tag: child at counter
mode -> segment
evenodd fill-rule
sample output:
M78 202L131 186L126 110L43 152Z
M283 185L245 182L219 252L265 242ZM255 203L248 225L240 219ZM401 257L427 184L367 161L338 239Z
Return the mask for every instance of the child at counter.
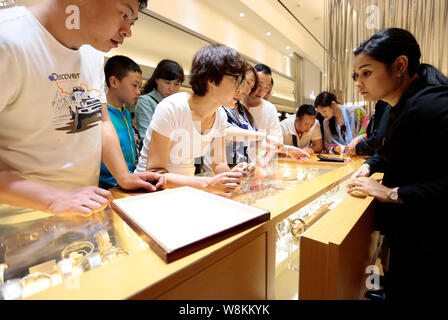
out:
M108 87L107 100L107 107L110 118L117 132L122 152L130 173L132 173L135 169L137 158L136 145L134 137L131 114L125 107L126 103L132 104L136 103L140 94L140 88L142 81L142 70L133 60L125 56L116 55L110 58L107 62L104 69L107 87ZM101 167L99 187L106 189L117 186L117 182L102 161Z

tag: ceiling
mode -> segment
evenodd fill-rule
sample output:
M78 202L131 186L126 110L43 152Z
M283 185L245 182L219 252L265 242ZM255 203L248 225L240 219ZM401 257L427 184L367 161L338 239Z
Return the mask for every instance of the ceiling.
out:
M291 39L277 29L277 25L276 21L268 21L258 15L254 8L249 7L241 0L202 0L203 3L224 15L231 20L242 27L253 35L257 36L262 42L268 42L272 47L286 55L290 55L294 52L302 56L307 54L313 56L312 52L304 52L307 48L301 48L294 43L298 39ZM282 5L281 10L286 16L290 16L295 20L293 24L297 24L297 29L303 27L307 29L312 37L323 46L324 34L323 16L324 12L324 0L268 0L269 3ZM240 15L244 12L244 16ZM269 31L270 35L266 35Z
M278 0L278 2L284 6L309 32L311 34L323 45L324 43L324 4L325 0Z
M247 31L266 43L267 40L272 47L286 55L293 53L294 49L296 49L289 39L279 32L270 24L260 17L243 3L239 0L228 0L224 1L220 0L202 0L202 2L242 27ZM268 31L272 34L270 36L266 35ZM244 12L244 16L239 15ZM289 45L290 49L286 49Z

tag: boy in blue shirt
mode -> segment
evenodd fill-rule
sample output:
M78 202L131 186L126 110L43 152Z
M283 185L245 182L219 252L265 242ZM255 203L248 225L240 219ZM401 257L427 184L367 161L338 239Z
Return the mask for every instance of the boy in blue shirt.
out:
M142 72L140 67L130 58L118 55L110 58L104 67L106 83L108 87L107 100L107 107L110 118L117 132L119 139L123 155L130 172L134 171L137 158L136 145L134 137L131 114L124 106L127 103L132 104L136 103L140 94L140 89L142 82ZM101 169L99 187L107 189L118 185L118 183L102 162Z

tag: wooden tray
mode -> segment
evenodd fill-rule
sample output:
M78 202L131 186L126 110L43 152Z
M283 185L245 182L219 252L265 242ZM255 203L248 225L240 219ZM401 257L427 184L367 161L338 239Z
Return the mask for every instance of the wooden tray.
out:
M178 188L113 200L111 205L115 212L135 230L165 262L169 263L213 244L270 219L270 212L190 187Z

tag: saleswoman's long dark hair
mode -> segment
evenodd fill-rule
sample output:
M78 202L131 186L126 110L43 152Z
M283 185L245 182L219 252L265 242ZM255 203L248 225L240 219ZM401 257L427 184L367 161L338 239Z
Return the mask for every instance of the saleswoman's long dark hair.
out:
M420 63L421 54L420 47L415 38L409 31L398 28L390 28L379 31L369 39L362 42L358 48L354 52L355 57L362 53L366 54L378 61L386 64L389 68L398 56L405 55L408 59L408 74L412 77L416 74L427 83L433 85L448 85L448 77L430 64Z

